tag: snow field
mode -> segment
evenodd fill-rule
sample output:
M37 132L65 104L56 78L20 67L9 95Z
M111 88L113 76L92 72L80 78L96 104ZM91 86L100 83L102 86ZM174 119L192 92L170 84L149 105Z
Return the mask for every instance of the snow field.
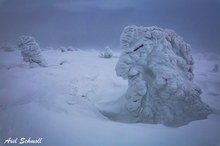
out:
M114 69L118 58L105 59L98 57L98 51L90 51L64 52L50 50L41 52L49 66L45 68L38 67L30 69L27 63L23 62L20 52L0 52L0 145L3 145L2 141L10 137L15 138L28 137L37 138L42 137L43 139L41 146L128 146L186 146L220 146L220 116L216 115L210 115L208 119L192 122L185 126L177 128L170 128L157 124L153 125L149 124L131 124L115 122L108 119L101 114L96 107L100 102L110 101L119 97L127 90L127 81L117 77ZM220 64L220 60L208 60L195 56L195 82L203 89L202 100L211 106L219 109L220 101L220 72L211 72L215 63ZM60 66L61 61L67 61Z

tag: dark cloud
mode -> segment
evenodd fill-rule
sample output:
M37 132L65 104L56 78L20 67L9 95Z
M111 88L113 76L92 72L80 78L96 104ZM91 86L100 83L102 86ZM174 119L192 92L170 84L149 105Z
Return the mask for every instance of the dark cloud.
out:
M107 45L114 47L119 47L119 37L122 30L126 25L133 25L131 24L146 26L156 25L162 27L174 29L188 42L192 45L194 49L207 51L211 50L220 51L220 26L220 4L219 0L147 0L120 0L122 1L114 0L109 1L99 0L46 0L21 0L17 1L13 0L9 0L5 1L0 1L0 42L15 42L19 35L28 34L34 36L42 46L49 46L72 45L78 47L84 47L101 48Z

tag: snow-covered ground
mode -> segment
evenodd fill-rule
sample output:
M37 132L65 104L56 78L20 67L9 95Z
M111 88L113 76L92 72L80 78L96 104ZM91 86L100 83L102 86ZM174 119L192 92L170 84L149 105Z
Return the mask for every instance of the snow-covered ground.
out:
M209 119L191 122L190 124L177 128L172 128L161 125L142 124L140 123L132 124L115 122L107 119L98 111L97 106L100 102L109 101L117 98L127 91L127 81L117 77L114 68L119 58L115 57L108 59L98 57L99 52L95 51L81 51L61 52L57 50L42 51L43 56L49 65L46 69L41 67L33 68L29 68L27 64L23 61L19 51L9 52L0 52L0 146L3 145L4 141L9 138L20 138L24 137L28 139L30 137L33 139L43 138L41 145L44 146L220 146L220 115L210 115ZM215 64L220 65L220 59L214 55L194 54L195 66L194 70L195 76L195 82L203 89L202 100L211 106L220 109L220 71L216 72L212 71Z

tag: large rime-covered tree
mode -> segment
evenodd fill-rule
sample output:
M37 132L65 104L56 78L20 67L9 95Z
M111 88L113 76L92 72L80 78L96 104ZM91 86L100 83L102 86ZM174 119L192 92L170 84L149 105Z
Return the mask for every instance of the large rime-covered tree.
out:
M40 66L45 67L47 66L46 63L42 57L41 50L38 44L33 37L29 36L21 36L19 39L18 47L19 47L21 51L21 55L22 55L24 61L30 63L30 65L37 64Z
M121 47L123 51L116 66L116 74L124 79L128 80L128 88L125 94L116 101L110 103L102 104L105 106L100 106L100 109L103 114L111 119L120 121L129 122L160 123L169 126L181 126L195 120L205 119L206 117L214 111L200 99L201 90L197 85L193 83L193 59L191 53L191 47L176 33L174 31L157 27L145 27L129 26L124 29L121 35L120 41Z

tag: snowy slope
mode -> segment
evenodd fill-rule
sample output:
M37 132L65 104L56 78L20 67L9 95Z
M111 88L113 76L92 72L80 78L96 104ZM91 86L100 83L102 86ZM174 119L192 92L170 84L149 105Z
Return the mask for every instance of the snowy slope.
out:
M119 123L111 121L99 113L96 107L100 102L116 99L124 93L127 88L127 82L116 76L114 68L118 58L114 57L110 59L106 59L98 57L99 52L93 51L83 51L63 52L51 50L49 51L43 51L43 56L49 65L49 67L43 68L39 67L30 69L27 64L23 62L19 52L0 52L0 145L3 145L4 140L10 137L15 138L43 138L41 146L139 146L220 146L220 116L216 115L210 115L208 119L204 120L191 122L190 124L177 128L171 128L160 125ZM195 56L195 82L203 89L202 100L212 106L219 109L220 101L220 72L212 72L213 67L216 63L220 65L220 60L216 59L209 59L200 54Z

